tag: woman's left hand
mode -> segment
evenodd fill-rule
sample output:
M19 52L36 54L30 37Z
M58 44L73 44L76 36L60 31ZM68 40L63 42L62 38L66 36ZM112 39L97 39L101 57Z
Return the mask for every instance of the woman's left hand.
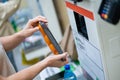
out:
M40 29L36 26L38 26L38 22L41 21L47 23L47 21L45 17L41 16L38 16L34 18L29 20L25 27L21 32L21 33L24 37L25 38L29 37L30 36L35 32L39 30Z

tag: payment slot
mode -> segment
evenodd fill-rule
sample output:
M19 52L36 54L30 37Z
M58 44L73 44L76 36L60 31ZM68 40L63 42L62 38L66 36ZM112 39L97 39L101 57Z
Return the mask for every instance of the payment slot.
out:
M75 12L73 12L75 17L76 26L77 26L78 33L84 37L88 40L88 36L87 32L86 25L85 21L84 16L81 15Z
M117 24L120 18L120 0L102 0L101 7L100 5L99 13L102 19L113 24Z
M57 42L52 34L45 23L43 22L39 22L38 26L41 33L46 43L54 54L62 54L63 52L61 48Z

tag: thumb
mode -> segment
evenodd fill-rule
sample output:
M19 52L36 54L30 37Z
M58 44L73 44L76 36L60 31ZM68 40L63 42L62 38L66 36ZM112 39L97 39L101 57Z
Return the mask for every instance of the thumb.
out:
M56 54L56 59L66 58L67 56L67 52L65 52L65 53L57 55Z
M33 33L39 30L39 29L40 28L36 27L30 30L33 32Z

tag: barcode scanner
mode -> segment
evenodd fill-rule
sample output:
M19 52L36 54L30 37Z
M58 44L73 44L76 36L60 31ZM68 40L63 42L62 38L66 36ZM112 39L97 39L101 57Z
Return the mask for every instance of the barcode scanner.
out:
M54 37L51 32L47 26L44 22L39 22L38 26L41 33L46 43L50 49L53 53L54 54L62 54L63 52L61 48ZM62 59L62 61L65 61L65 59Z

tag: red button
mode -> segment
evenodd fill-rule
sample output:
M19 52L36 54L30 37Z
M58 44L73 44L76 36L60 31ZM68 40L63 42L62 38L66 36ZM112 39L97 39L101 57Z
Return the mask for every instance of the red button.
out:
M103 13L100 15L105 19L109 18L108 17L108 15Z
M101 15L104 19L104 15L106 14L102 13Z

